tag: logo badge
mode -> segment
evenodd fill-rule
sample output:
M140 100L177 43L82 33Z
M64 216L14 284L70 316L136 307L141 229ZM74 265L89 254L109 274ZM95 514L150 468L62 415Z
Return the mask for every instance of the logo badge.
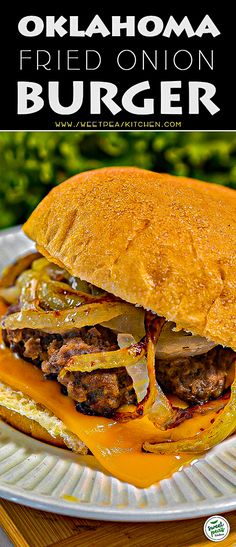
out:
M218 542L222 541L226 538L228 537L230 531L230 527L229 523L227 519L221 516L217 515L213 515L205 521L204 528L204 533L207 538L211 541L214 542Z

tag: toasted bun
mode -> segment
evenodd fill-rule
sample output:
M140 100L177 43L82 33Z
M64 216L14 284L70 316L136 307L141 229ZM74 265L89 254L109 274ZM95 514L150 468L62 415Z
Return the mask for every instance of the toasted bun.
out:
M64 448L69 448L75 452L82 454L87 454L88 450L82 441L75 435L72 432L68 431L62 421L41 405L37 403L26 395L19 391L14 390L5 384L0 383L0 418L22 432L44 442Z
M73 177L55 188L41 202L23 227L26 234L35 241L40 252L56 264L62 265L71 273L128 301L150 309L176 323L178 327L208 338L216 342L236 349L236 273L235 269L236 247L236 194L234 190L196 180L155 173L131 167L114 167L85 172Z
M3 406L0 406L0 415L1 419L18 430L38 440L64 448L66 447L65 443L60 436L54 437L48 433L46 429L45 429L39 424L36 421L21 415L16 412L10 410Z

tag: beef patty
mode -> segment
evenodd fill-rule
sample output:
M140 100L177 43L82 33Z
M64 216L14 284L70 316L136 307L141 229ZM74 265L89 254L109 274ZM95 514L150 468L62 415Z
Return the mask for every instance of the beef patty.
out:
M219 397L227 386L227 375L231 367L233 362L236 358L236 353L229 349L225 349L221 346L217 346L205 354L187 358L168 360L156 360L156 373L157 379L160 384L165 390L178 396L179 398L192 404L204 403L210 399Z
M32 329L14 330L3 331L4 342L15 352L25 359L41 367L45 375L51 379L56 379L59 372L72 356L103 351L110 351L118 349L116 335L110 330L100 326L86 327L63 334L49 334ZM227 374L236 355L232 350L217 346L206 354L187 358L167 360L156 360L156 371L157 379L165 392L173 393L191 404L198 404L220 396L227 386ZM119 406L123 404L136 404L137 402L131 379L124 367L112 369L102 370L96 370L90 373L68 372L64 378L59 380L62 385L63 392L68 393L76 402L77 409L84 413L111 417Z
M111 330L100 326L91 328L86 327L63 334L49 334L33 329L3 330L4 343L14 352L25 359L41 367L46 377L50 379L56 379L59 372L72 356L103 351L110 351L118 349L117 337ZM60 381L63 393L68 394L76 401L76 406L79 411L87 414L111 417L121 404L137 403L136 395L132 385L132 381L125 368L125 367L105 370L96 370L90 373L75 372L66 374Z

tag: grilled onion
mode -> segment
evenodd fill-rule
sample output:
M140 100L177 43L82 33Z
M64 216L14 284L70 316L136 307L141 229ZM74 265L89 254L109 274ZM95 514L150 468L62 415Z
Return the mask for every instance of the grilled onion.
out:
M155 357L156 347L163 327L165 323L165 319L156 317L152 320L152 315L149 311L146 315L145 320L148 344L150 347L150 355L147 351L147 364L150 384L150 399L148 409L148 417L153 424L161 429L166 429L170 424L173 419L174 413L166 396L165 396L156 380L155 365Z
M203 416L209 414L217 413L225 407L230 397L230 393L225 393L217 399L209 401L205 403L201 403L193 406L180 407L172 404L175 408L175 414L174 419L170 426L169 431L178 428L179 424L185 421L199 416Z
M38 290L38 296L40 303L44 308L54 310L61 310L79 306L80 305L86 303L114 301L119 300L111 295L99 296L92 296L92 295L72 288L65 283L61 282L53 281L48 282L43 282L39 283Z
M116 333L130 333L136 340L140 340L145 335L145 331L144 320L145 312L143 308L139 307L131 306L128 314L124 314L114 318L107 322L103 322L102 325L103 326L113 330Z
M219 413L210 427L203 431L198 433L196 436L173 442L163 442L155 443L145 442L143 446L144 451L161 454L177 454L183 452L190 452L201 453L208 450L221 442L236 431L236 361L235 363L235 377L232 385L231 386L231 395L229 401Z
M121 302L96 302L69 309L58 311L44 311L33 309L22 310L18 313L14 313L5 317L2 322L3 328L15 330L16 329L30 328L37 329L50 333L63 332L76 328L81 328L85 326L90 326L107 321L116 316L128 313L131 305Z
M131 412L119 410L115 413L115 419L119 421L127 421L131 419L139 418L145 415L149 415L152 422L158 427L164 429L169 425L173 417L173 412L166 398L156 381L155 368L155 351L156 345L165 321L163 317L158 317L151 312L146 312L145 317L146 334L147 354L147 369L149 381L146 393L142 400L138 404L135 409ZM154 403L156 405L154 409L153 408Z
M157 344L156 353L157 358L161 359L182 358L206 353L216 345L214 342L210 341L203 337L193 335L182 330L176 332L173 330L175 327L175 323L170 322L166 322L164 326Z
M0 296L10 303L16 303L19 296L21 306L25 309L32 308L48 310L65 310L86 303L96 302L101 300L118 300L114 296L94 287L88 283L72 276L65 269L61 268L50 262L38 253L32 253L22 257L12 265L5 269L0 285ZM189 357L206 353L215 346L214 342L209 341L205 338L193 335L184 331L174 332L175 324L167 321L162 330L156 349L156 356L160 359L169 359ZM113 330L117 333L131 333L136 339L140 339L145 335L144 322L144 309L130 304L129 312L113 317L108 321L102 322L102 325ZM16 282L16 287L12 286Z
M40 253L34 252L32 253L31 253L21 257L15 262L9 266L8 266L3 270L2 275L0 282L0 286L3 287L9 287L13 286L18 276L30 266L35 259L41 257Z
M146 358L143 358L138 361L138 363L131 367L127 368L127 371L133 382L133 386L137 397L137 401L140 402L144 397L147 391L148 383L149 380L148 375L146 360ZM136 343L135 337L130 334L118 334L117 338L118 344L121 349L126 348Z
M131 412L122 409L116 411L114 418L118 421L123 422L142 417L147 414L155 401L158 394L155 373L155 349L156 341L159 336L164 323L164 318L160 318L150 313L152 312L146 312L145 316L146 336L147 368L148 378L149 380L146 393L143 398Z
M127 366L128 367L132 366L140 360L145 355L146 349L144 341L129 347L118 350L76 355L70 358L66 365L61 371L58 378L63 378L67 372L91 372L97 369L107 369Z
M35 271L36 273L40 273L44 270L45 270L48 265L49 264L47 259L43 257L41 258L35 259L32 263L31 267L32 271Z
M165 430L171 426L175 416L175 413L171 406L171 405L158 383L156 383L157 392L156 399L150 409L148 413L148 418L156 427L160 429Z
M166 322L163 328L158 341L156 349L156 358L166 360L189 357L206 353L217 345L203 337L192 335L182 330L177 332L174 331L175 323L170 322ZM144 312L143 308L133 306L133 308L129 315L116 317L108 322L103 323L103 326L107 327L113 330L117 333L131 333L135 339L140 339L145 335L144 322Z
M174 413L168 400L162 391L155 378L152 375L151 381L153 385L156 384L156 391L154 403L153 403L148 412L148 417L154 424L157 427L165 429L172 421ZM144 398L147 392L150 375L148 375L148 372L146 360L142 359L132 367L127 367L127 371L133 381L133 386L139 403ZM136 343L132 335L119 334L118 337L118 343L120 347L127 347L127 343Z
M8 304L11 304L16 303L20 295L20 289L15 286L11 286L13 287L4 287L0 288L0 297L4 299Z

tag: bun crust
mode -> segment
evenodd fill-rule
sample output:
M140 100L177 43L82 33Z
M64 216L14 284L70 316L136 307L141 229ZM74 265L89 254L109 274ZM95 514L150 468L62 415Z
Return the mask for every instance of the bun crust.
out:
M78 437L68 430L62 421L44 407L20 391L15 391L9 386L0 382L0 418L15 428L28 435L44 442L58 446L62 448L69 448L73 451L80 454L87 454L88 450L84 443Z
M216 342L236 349L236 273L235 269L236 247L236 193L231 189L191 179L161 174L130 167L114 167L85 172L75 176L53 189L41 202L23 227L26 234L35 241L40 252L56 264L62 265L71 273L128 301L153 310L167 319L176 322L177 327L208 338Z
M40 424L35 421L17 413L3 406L0 406L0 415L1 419L18 430L27 435L46 443L51 444L63 448L67 448L62 438L59 436L55 438L50 435Z

